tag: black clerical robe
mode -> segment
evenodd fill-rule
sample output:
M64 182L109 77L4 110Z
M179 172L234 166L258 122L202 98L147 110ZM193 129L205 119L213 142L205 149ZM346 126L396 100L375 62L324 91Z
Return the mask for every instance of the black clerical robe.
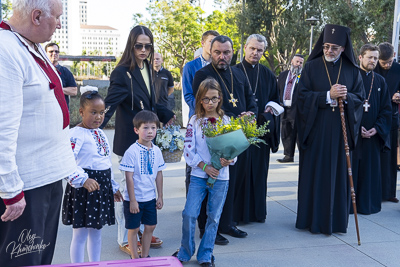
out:
M397 181L397 155L398 137L399 119L398 104L391 101L392 109L391 129L389 137L390 139L390 150L381 152L382 176L382 199L387 200L391 198L396 197ZM382 69L378 63L374 71L384 77L386 81L389 93L391 99L395 93L400 91L400 64L393 62L392 67L388 70Z
M356 200L357 212L363 214L372 214L381 211L381 163L380 152L384 150L388 150L390 145L389 140L391 114L391 102L384 78L378 74L371 72L367 74L364 70L360 70L364 84L366 99L370 93L368 112L365 112L365 107L363 107L363 114L361 124L367 131L374 127L378 133L370 138L362 138L360 128L359 140L352 155L352 165L354 186L356 195ZM372 75L374 78L373 85L371 90Z
M322 57L322 55L306 63L299 83L298 108L297 113L298 131L300 146L299 178L298 189L298 207L296 227L300 229L308 229L314 233L332 234L334 232L346 233L347 229L350 204L350 190L348 182L347 168L340 114L338 106L333 110L327 102L327 92L331 87ZM347 95L345 106L345 114L348 142L352 150L356 141L361 120L362 112L362 105L365 95L361 75L358 69L346 58L342 56L334 63L326 62L332 84L336 84L342 60L342 64L338 84L347 85Z
M223 101L222 108L227 116L238 117L242 112L251 111L257 115L258 110L256 102L246 78L243 72L239 69L234 67L230 68L232 72L232 76L231 75L229 68L225 70L217 69L218 73L216 72L211 63L196 72L192 86L194 95L196 95L200 84L203 80L209 77L216 79L220 85L223 95ZM219 226L219 231L225 233L229 231L231 227L235 226L233 219L234 198L236 179L239 174L238 170L241 161L246 160L246 154L245 152L238 156L236 164L230 167L230 179L229 186L222 214L221 215ZM233 97L237 100L235 108L229 101L231 99L230 94L232 91L232 86L231 77L233 78ZM221 79L222 76L223 82Z
M220 85L221 89L223 93L223 103L222 108L227 116L231 116L235 117L239 116L242 112L247 111L251 111L257 114L257 107L254 96L251 91L245 76L242 71L236 68L230 68L232 72L233 78L233 97L239 102L236 102L236 108L232 103L228 102L231 100L230 93L232 93L231 77L229 68L225 70L217 69L220 76L216 72L212 64L208 64L208 65L197 71L194 78L192 86L194 95L196 95L200 84L202 81L209 77L216 79ZM222 76L223 82L221 79Z
M242 222L246 223L253 222L261 222L265 221L267 212L266 208L267 178L268 174L270 154L271 149L270 145L260 144L259 147L255 146L251 146L244 152L246 159L238 163L236 186L234 205L234 221L237 223ZM254 65L254 67L245 60L237 65L235 67L243 71L243 72L250 83L252 91L255 97L259 113L257 117L263 115L267 102L272 101L279 103L279 95L277 87L277 81L275 75L268 68L261 64ZM269 129L271 134L275 135L275 139L279 140L279 117L273 116L274 122L269 125L275 125L275 129ZM273 152L277 152L277 147L275 147ZM243 65L246 71L244 72Z

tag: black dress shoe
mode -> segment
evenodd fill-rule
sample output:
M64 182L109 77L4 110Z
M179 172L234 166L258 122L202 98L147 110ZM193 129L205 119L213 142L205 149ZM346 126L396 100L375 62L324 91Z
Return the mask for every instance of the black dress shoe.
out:
M210 262L205 262L200 265L203 267L215 267L215 264Z
M215 267L214 259L214 255L213 257L212 255L211 262L205 262L201 263L201 266L211 267Z
M176 251L171 255L174 257L178 258L178 259L181 263L184 261L179 260L178 255L179 249L176 250L178 251Z
M205 229L199 229L199 236L201 240L204 234L205 230Z
M283 156L285 157L281 159L277 159L278 162L283 163L287 163L294 162L294 158L293 157L285 156Z
M230 241L223 236L217 232L216 238L215 240L215 244L218 245L227 245L229 242Z
M248 234L245 232L239 229L235 226L231 228L230 228L228 232L224 233L227 234L233 237L239 238L243 238L247 236Z
M396 203L400 202L398 201L400 200L395 197L391 197L393 198L389 198L388 201Z

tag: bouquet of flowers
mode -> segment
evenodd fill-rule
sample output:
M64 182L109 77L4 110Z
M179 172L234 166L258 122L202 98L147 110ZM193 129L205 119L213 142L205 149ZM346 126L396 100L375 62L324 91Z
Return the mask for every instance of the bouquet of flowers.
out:
M157 130L157 134L155 143L162 151L164 158L165 162L177 162L176 160L172 161L167 161L169 160L165 158L169 151L169 153L180 152L180 154L176 157L180 159L181 157L183 152L184 144L184 134L180 132L180 126L174 125L169 125L171 126L161 128Z
M238 118L232 117L230 123L224 125L222 119L209 118L208 123L202 127L203 133L206 137L206 141L211 157L211 162L214 168L221 169L220 158L224 158L230 160L234 158L246 150L250 145L254 145L258 146L257 143L265 143L265 141L259 138L263 136L269 131L268 126L268 122L261 126L257 126L255 116L246 115ZM207 179L207 184L212 187L216 180L210 177Z

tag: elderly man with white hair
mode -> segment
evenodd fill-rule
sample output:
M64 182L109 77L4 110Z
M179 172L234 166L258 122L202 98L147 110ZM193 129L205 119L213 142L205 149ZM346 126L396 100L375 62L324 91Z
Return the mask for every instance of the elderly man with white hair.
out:
M55 69L48 59L44 50L39 44L50 40L55 30L61 28L60 17L63 11L61 0L13 0L13 17L0 23L0 105L0 181L0 261L2 266L51 265L55 246L62 195L62 180L70 175L79 176L69 140L69 115L62 89L61 81Z
M265 37L259 34L253 34L248 37L245 46L245 56L243 61L235 66L244 72L244 74L257 104L258 110L257 119L262 122L269 121L270 138L266 138L267 145L261 143L260 147L250 146L244 154L246 159L237 163L241 167L237 167L237 177L235 189L234 214L233 218L236 223L244 223L255 222L264 223L266 218L267 210L266 203L267 181L269 166L270 152L277 152L279 144L279 117L275 116L269 104L274 103L276 107L279 102L279 94L276 77L270 69L260 63L260 61L267 47L267 42Z

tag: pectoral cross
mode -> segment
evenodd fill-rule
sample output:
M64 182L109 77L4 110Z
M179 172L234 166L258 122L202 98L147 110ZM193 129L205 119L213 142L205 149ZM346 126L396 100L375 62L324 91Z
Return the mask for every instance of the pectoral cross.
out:
M368 100L365 100L363 105L364 109L364 112L368 112L368 108L370 107L370 103L369 105Z
M231 100L230 98L229 102L232 103L233 107L237 107L236 103L239 101L233 97L233 93L230 94Z

